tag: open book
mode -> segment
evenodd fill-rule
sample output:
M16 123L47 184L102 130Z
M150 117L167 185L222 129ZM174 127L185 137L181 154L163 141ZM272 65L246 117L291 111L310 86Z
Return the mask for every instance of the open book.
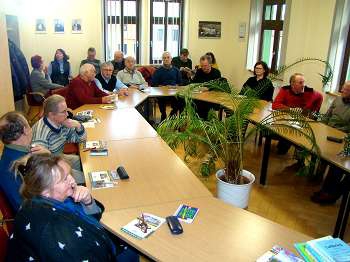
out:
M86 141L84 147L84 151L90 151L90 155L95 156L104 156L108 155L107 142L105 141L98 140L96 141Z
M119 177L116 172L117 171L98 171L94 172L90 172L89 175L92 187L95 189L104 188L108 188L113 187L118 184L117 179L118 181Z
M141 213L140 216L130 222L126 225L121 228L122 231L138 239L143 239L147 237L161 226L165 221L165 219L148 213Z

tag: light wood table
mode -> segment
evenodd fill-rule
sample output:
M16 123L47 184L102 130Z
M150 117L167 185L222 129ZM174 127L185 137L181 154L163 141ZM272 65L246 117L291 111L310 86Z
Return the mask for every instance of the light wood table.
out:
M128 88L128 96L118 96L118 100L117 105L118 109L129 108L134 108L140 104L147 99L148 95L147 93L141 92L134 88Z
M120 165L124 166L129 175L130 179L121 181L116 187L105 189L96 189L92 190L93 196L105 205L106 210L110 210L133 207L144 206L178 200L207 196L212 196L208 190L183 162L159 136L155 138L133 139L114 141L108 141L108 156L90 156L88 152L81 152L81 158L84 171L86 178L87 186L91 188L90 181L87 175L91 171L114 170Z
M102 105L85 105L77 109L76 112L87 110L94 110L94 117L95 117L101 120L101 122L96 124L94 128L87 128L87 140L110 140L133 139L148 137L156 137L158 136L157 132L153 129L137 110L133 108L128 108L111 110L101 109L100 106Z
M179 201L150 206L107 212L104 213L101 221L108 230L156 261L250 261L254 261L260 256L270 249L274 245L278 244L296 253L292 243L310 240L310 237L294 231L249 212L226 204L221 201L211 197L205 197L183 201ZM142 240L136 239L121 231L121 227L125 225L143 212L150 213L164 218L173 214L180 204L187 204L199 208L199 212L192 224L182 223L184 231L182 235L172 235L165 223L155 232L146 239Z

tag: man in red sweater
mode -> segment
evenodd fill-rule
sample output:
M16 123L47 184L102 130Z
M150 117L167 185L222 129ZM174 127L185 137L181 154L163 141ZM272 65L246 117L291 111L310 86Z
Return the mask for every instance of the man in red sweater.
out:
M299 108L303 109L304 113L319 112L323 99L323 95L312 88L305 86L305 82L304 75L300 73L294 73L290 78L290 85L281 87L279 92L272 104L272 109L276 110L276 109ZM289 142L281 138L277 146L278 154L282 155L287 153L291 145Z
M66 97L66 101L68 108L75 109L85 104L99 104L112 103L115 98L115 95L109 95L98 88L95 83L94 80L96 72L94 66L90 64L85 64L80 67L80 74L71 81L69 85L68 91Z
M308 112L319 112L323 99L322 95L318 92L309 87L305 86L305 82L304 75L300 73L294 73L290 78L290 85L282 87L272 104L272 109L300 108Z

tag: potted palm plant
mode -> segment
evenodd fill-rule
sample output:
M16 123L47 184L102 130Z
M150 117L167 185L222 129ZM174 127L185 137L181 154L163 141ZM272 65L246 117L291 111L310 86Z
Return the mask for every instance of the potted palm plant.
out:
M185 101L184 109L180 115L170 117L165 120L158 126L157 130L161 137L167 142L170 147L174 149L181 145L184 145L185 161L189 156L202 158L201 175L208 176L214 170L216 165L220 167L216 173L218 197L231 204L238 207L243 208L247 208L251 187L256 177L248 171L244 170L243 163L244 144L247 139L257 128L265 133L270 132L286 132L305 137L310 144L313 151L317 152L317 146L315 140L314 134L308 122L302 113L297 110L288 110L274 111L260 121L256 123L253 128L247 128L251 114L260 107L262 102L258 98L258 91L248 89L244 96L238 95L238 91L226 81L219 80L215 80L202 84L191 84L184 88L179 94ZM229 109L230 113L221 121L215 111L209 111L208 118L204 119L200 118L196 112L193 100L196 96L203 88L203 86L213 91L221 91L217 97L219 103ZM289 124L293 121L293 125Z

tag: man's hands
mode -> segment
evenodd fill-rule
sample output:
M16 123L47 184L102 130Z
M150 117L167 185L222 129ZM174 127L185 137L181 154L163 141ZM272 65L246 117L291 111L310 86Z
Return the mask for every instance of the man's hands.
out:
M124 96L128 96L128 89L127 88L123 88L118 91L118 95Z
M113 94L111 95L110 95L102 97L102 103L104 104L108 104L114 102L115 98L115 95Z
M51 154L51 152L46 148L44 146L32 144L30 149L30 153L37 154L43 154L47 153Z
M79 122L75 120L69 119L68 118L61 124L68 128L76 128L80 129L81 127L81 126L80 122Z

